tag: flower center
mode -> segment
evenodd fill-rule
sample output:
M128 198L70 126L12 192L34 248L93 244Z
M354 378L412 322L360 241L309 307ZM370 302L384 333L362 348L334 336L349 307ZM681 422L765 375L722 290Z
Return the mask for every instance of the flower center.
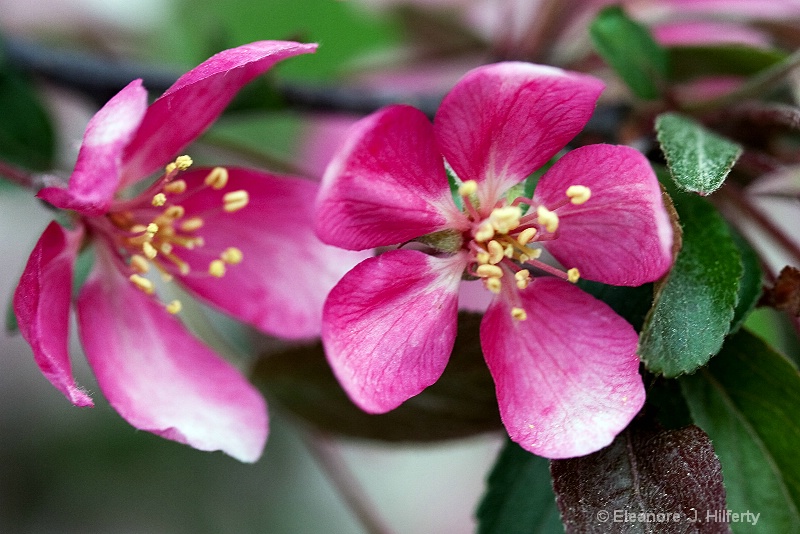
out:
M527 288L531 280L531 267L574 283L581 277L578 269L573 267L565 271L539 260L542 252L541 242L557 239L560 221L557 213L558 209L570 203L577 205L585 203L591 196L590 188L580 185L573 185L566 190L564 200L549 208L529 198L519 197L508 203L504 200L499 201L486 216L477 207L477 182L467 181L460 186L459 193L471 224L465 247L472 255L473 260L467 268L468 274L482 279L486 288L493 293L507 292L511 302L519 302L517 291ZM528 317L522 307L513 306L511 313L515 320L524 320ZM530 206L527 212L523 212L522 204Z
M205 246L204 238L197 233L205 224L204 215L221 210L231 214L247 206L250 198L246 190L228 191L222 197L222 203L205 212L188 216L182 203L195 194L224 189L228 183L228 170L222 167L216 167L207 175L203 182L191 188L178 175L193 163L189 156L181 156L165 167L165 175L141 195L129 202L123 202L106 216L112 227L111 233L131 282L140 290L147 294L153 294L156 288L147 275L154 270L160 273L163 280L169 282L175 275L186 276L192 273L220 278L224 276L228 267L241 263L243 256L241 250L232 246L220 251L208 251L213 257L201 266L192 265L185 258L186 252ZM170 313L178 313L181 308L181 302L174 300L164 307Z

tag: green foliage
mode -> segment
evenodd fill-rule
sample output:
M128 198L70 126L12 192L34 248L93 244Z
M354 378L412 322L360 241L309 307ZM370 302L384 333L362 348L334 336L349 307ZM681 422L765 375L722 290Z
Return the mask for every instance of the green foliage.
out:
M712 439L721 463L728 493L728 509L739 512L750 511L760 513L761 517L756 525L732 524L736 532L800 532L800 465L797 460L800 426L797 416L800 411L800 376L792 364L763 341L744 329L728 339L722 351L701 372L681 378L680 383L693 417Z
M741 146L708 130L691 118L673 113L665 113L657 117L655 125L659 142L666 159L671 174L677 185L683 189L703 195L708 195L721 186L731 168L742 153Z
M399 27L377 16L358 9L353 3L327 0L234 0L227 2L217 2L209 0L185 0L177 7L182 24L169 27L169 50L163 51L173 55L178 51L181 60L189 64L195 64L222 49L264 39L318 42L321 46L315 55L294 58L277 66L282 75L303 80L328 80L338 75L358 57L385 49L399 40Z
M703 365L720 349L734 317L743 270L740 253L724 220L708 201L695 195L672 190L671 194L683 228L683 243L674 265L666 280L656 287L654 304L646 319L641 333L638 352L642 360L651 372L669 377L674 377L694 371Z
M647 28L628 17L619 6L611 6L602 10L590 25L589 32L595 49L615 71L637 97L649 100L659 98L669 71L669 58L667 52L657 44Z
M531 454L509 440L502 451L487 480L487 490L477 510L478 534L555 534L564 530L561 522L552 487L548 460Z
M0 60L0 134L0 159L34 170L47 170L52 166L55 150L55 138L49 116L39 100L31 83L13 70L2 65Z
M787 53L777 50L732 44L724 45L685 46L672 47L668 49L670 72L670 79L674 81L685 81L693 78L713 76L750 76L758 72L781 62L787 57Z
M479 334L480 316L462 313L459 317L459 330L452 356L442 376L436 383L390 412L378 415L367 414L353 404L344 392L331 371L320 344L290 348L280 353L261 358L253 370L253 380L264 388L269 398L274 399L295 414L325 432L388 441L430 441L471 435L489 430L501 428L494 385L480 349Z

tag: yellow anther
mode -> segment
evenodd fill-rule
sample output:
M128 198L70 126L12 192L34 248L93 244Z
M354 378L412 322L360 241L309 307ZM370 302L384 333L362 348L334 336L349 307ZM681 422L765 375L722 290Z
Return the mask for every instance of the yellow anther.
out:
M164 242L159 246L159 250L163 253L165 254L169 254L173 251L173 247L174 248L172 244L168 242Z
M243 190L239 190L226 193L223 197L223 209L227 212L235 212L245 207L249 202L249 195L247 191Z
M537 209L538 222L545 227L547 231L552 233L556 231L558 227L559 221L558 215L554 212L550 210L543 206L539 206Z
M458 191L459 195L463 197L467 197L476 193L478 188L476 181L472 180L468 180L459 186Z
M138 274L132 274L129 279L136 287L142 291L147 294L152 294L154 291L154 287L152 282L146 278L143 277Z
M174 163L179 170L184 171L190 167L193 163L192 158L187 155L183 155L178 157L177 157Z
M162 215L168 219L174 220L183 217L185 213L185 207L178 205L174 205L169 207L164 211Z
M579 205L584 203L589 199L591 195L591 191L588 187L580 185L572 185L567 188L566 192L566 196L570 198L571 203L575 205Z
M149 242L144 242L142 245L142 250L145 256L150 260L154 259L157 255L157 251L153 245Z
M485 264L487 265L479 265L476 270L477 274L481 277L488 278L501 278L503 275L503 270L499 267L495 265Z
M184 180L180 179L181 180L176 180L168 183L163 187L164 191L174 194L179 194L185 192L187 188L187 184Z
M159 228L157 224L153 223L149 223L146 228L146 232L149 234L154 235L158 232Z
M505 248L504 251L504 255L509 259L513 258L514 254L514 249L513 245L508 244Z
M226 267L224 262L220 259L216 259L210 262L208 271L210 275L215 277L220 278L224 275L226 271Z
M170 174L176 170L177 166L174 162L170 162L172 163L167 164L165 168L165 172L166 174Z
M520 219L522 215L522 210L517 206L505 206L503 207L494 209L490 215L489 220L493 228L498 232L502 234L506 234L520 225Z
M519 289L525 289L529 285L530 281L530 272L526 270L522 270L515 273L516 284Z
M205 177L204 184L214 189L219 190L225 187L228 181L229 177L227 169L223 167L216 167Z
M494 236L495 230L489 221L484 221L479 227L477 231L475 232L474 237L477 242L485 242L491 240Z
M130 226L129 231L132 233L138 234L143 233L147 231L147 226L141 224L138 224Z
M576 268L572 268L567 271L568 279L568 281L572 283L576 283L580 278L580 274L578 269Z
M498 242L494 240L488 242L487 246L489 253L489 259L488 263L495 264L499 263L503 259L504 255L504 251L503 246Z
M523 261L527 261L527 259L537 259L541 256L542 252L542 249L533 249L526 247L525 248L525 254L528 258L525 260L520 260Z
M480 252L476 254L476 258L477 262L481 265L489 263L490 259L490 257L489 253L485 252Z
M180 312L182 308L182 303L178 300L172 300L166 307L166 311L171 314L176 314Z
M527 319L527 315L524 309L516 307L515 307L511 309L511 314L514 319L518 321L523 321Z
M150 267L148 260L144 257L137 254L133 254L130 259L130 264L132 269L138 273L143 274L148 272Z
M156 207L158 207L163 206L166 202L166 195L163 193L157 193L152 199L152 205Z
M203 219L199 217L194 217L184 220L181 225L181 229L186 232L190 232L195 231L202 227L204 223Z
M243 254L240 249L234 247L230 247L223 251L220 257L225 263L233 265L241 263L243 258Z
M484 284L487 289L494 294L499 294L502 287L502 283L500 279L492 277L493 278L488 278L484 279Z
M517 236L517 240L520 245L524 246L530 242L536 235L537 231L535 228L528 228L524 230Z

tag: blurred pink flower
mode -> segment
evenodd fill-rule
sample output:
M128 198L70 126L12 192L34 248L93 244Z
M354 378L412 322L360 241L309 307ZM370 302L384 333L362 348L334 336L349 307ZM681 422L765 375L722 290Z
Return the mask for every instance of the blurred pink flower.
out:
M587 454L609 444L645 402L634 329L607 306L570 284L580 276L615 285L637 285L660 278L671 265L672 232L656 177L645 158L630 147L591 145L567 153L541 178L531 199L514 187L547 162L581 130L591 115L604 84L595 78L548 67L512 62L480 67L468 73L445 98L432 125L422 112L408 106L391 106L360 121L326 171L317 205L317 233L323 241L352 251L419 241L423 249L399 248L362 261L335 286L325 303L322 338L332 369L353 401L368 413L388 412L436 381L445 368L455 340L459 288L463 276L480 278L494 297L481 323L481 345L496 385L502 419L512 439L534 453L555 459ZM570 270L566 271L538 259L543 248ZM457 207L446 174L457 176L461 207Z
M175 280L199 298L245 322L284 338L301 338L319 335L323 300L328 291L357 260L317 241L311 226L311 202L318 184L242 168L189 168L192 162L186 155L169 162L212 123L244 84L285 58L314 51L317 45L265 40L221 52L184 75L149 107L141 80L133 81L110 100L89 122L68 188L47 187L37 196L75 215L74 229L51 222L34 248L13 299L22 336L31 344L36 362L46 377L77 406L92 406L91 397L74 382L67 347L73 265L81 248L93 243L96 257L91 274L77 296L76 306L81 342L100 388L110 403L131 425L203 450L221 450L242 461L253 462L260 456L267 436L267 410L262 396L236 369L191 335L176 317L181 302L162 303L157 299L151 273ZM136 197L123 196L127 186L136 185L166 165L164 174Z

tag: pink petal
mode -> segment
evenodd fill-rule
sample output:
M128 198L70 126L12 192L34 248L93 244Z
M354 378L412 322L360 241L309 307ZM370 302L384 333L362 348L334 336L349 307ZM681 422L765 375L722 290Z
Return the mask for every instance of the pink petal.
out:
M147 113L135 137L125 151L123 178L123 185L129 185L162 168L214 121L243 86L278 62L289 57L315 51L317 45L278 41L260 41L220 52L184 75L147 109Z
M98 256L94 270L80 294L77 305L80 335L87 358L97 378L99 386L115 410L133 426L202 450L221 450L243 462L253 462L261 455L267 434L267 415L265 402L257 390L233 367L188 333L176 317L168 314L157 300L136 289L115 267L105 247L98 247Z
M655 39L664 46L680 46L726 44L739 44L757 47L770 47L771 41L767 33L755 29L744 25L727 22L713 21L686 21L674 23L657 25L652 29Z
M501 417L511 439L535 454L555 459L586 455L608 445L627 425L644 403L645 393L641 377L638 372L639 360L635 353L638 339L635 330L606 305L564 281L548 278L536 280L520 294L520 302L515 304L527 311L527 319L521 322L511 317L510 303L498 298L485 315L481 325L481 345L496 385Z
M76 406L93 406L93 402L87 393L75 384L68 353L69 315L71 297L73 266L83 234L82 229L73 231L65 230L55 222L51 222L38 241L30 256L14 295L13 306L21 334L32 347L35 360L45 377Z
M201 186L210 169L200 169L180 175L189 185L187 190L200 189L198 193L175 198L185 209L187 218L201 214L206 224L195 233L205 240L204 246L191 250L180 250L175 253L193 267L190 275L179 277L180 282L205 301L266 332L284 338L308 338L320 335L323 304L328 293L347 271L371 254L347 251L323 244L313 231L314 205L318 184L298 178L282 177L244 168L230 168L228 185L219 191ZM242 250L243 262L229 266L221 279L208 275L208 264L229 246ZM238 190L248 190L250 202L244 209L231 213L221 210L223 194Z
M481 183L482 204L491 205L510 187L521 181L546 162L569 142L582 129L593 113L596 101L603 88L603 83L595 78L550 67L518 62L506 62L477 68L469 72L445 98L435 117L435 132L446 160L462 180L474 180Z
M356 250L396 244L453 226L467 226L466 218L458 212L453 202L442 159L435 142L432 125L422 112L409 106L398 105L385 108L359 121L353 128L343 148L333 160L326 171L317 203L318 216L316 225L317 233L324 242L346 249Z
M76 210L85 215L99 215L107 211L120 184L121 163L123 151L139 126L147 108L147 94L140 79L129 84L103 106L91 119L86 129L74 171L70 178L68 189L49 187L41 190L37 196L59 208Z
M795 0L772 0L768 1L760 0L659 0L662 9L665 13L678 17L684 17L688 14L692 15L703 14L718 16L722 13L726 14L729 18L752 18L760 20L779 20L800 17L800 3Z
M441 376L451 353L456 335L458 287L467 257L459 255L443 259L435 258L413 250L395 250L363 261L345 276L330 293L324 311L322 339L329 362L339 381L354 403L369 413L382 413L391 410L432 384Z
M646 158L630 147L597 144L582 147L569 152L541 178L533 198L549 207L564 202L567 188L572 185L583 185L591 189L591 198L582 205L567 204L557 210L560 221L557 238L546 243L547 250L567 268L578 267L582 277L614 285L636 286L660 278L672 265L672 228L663 204L660 186Z

